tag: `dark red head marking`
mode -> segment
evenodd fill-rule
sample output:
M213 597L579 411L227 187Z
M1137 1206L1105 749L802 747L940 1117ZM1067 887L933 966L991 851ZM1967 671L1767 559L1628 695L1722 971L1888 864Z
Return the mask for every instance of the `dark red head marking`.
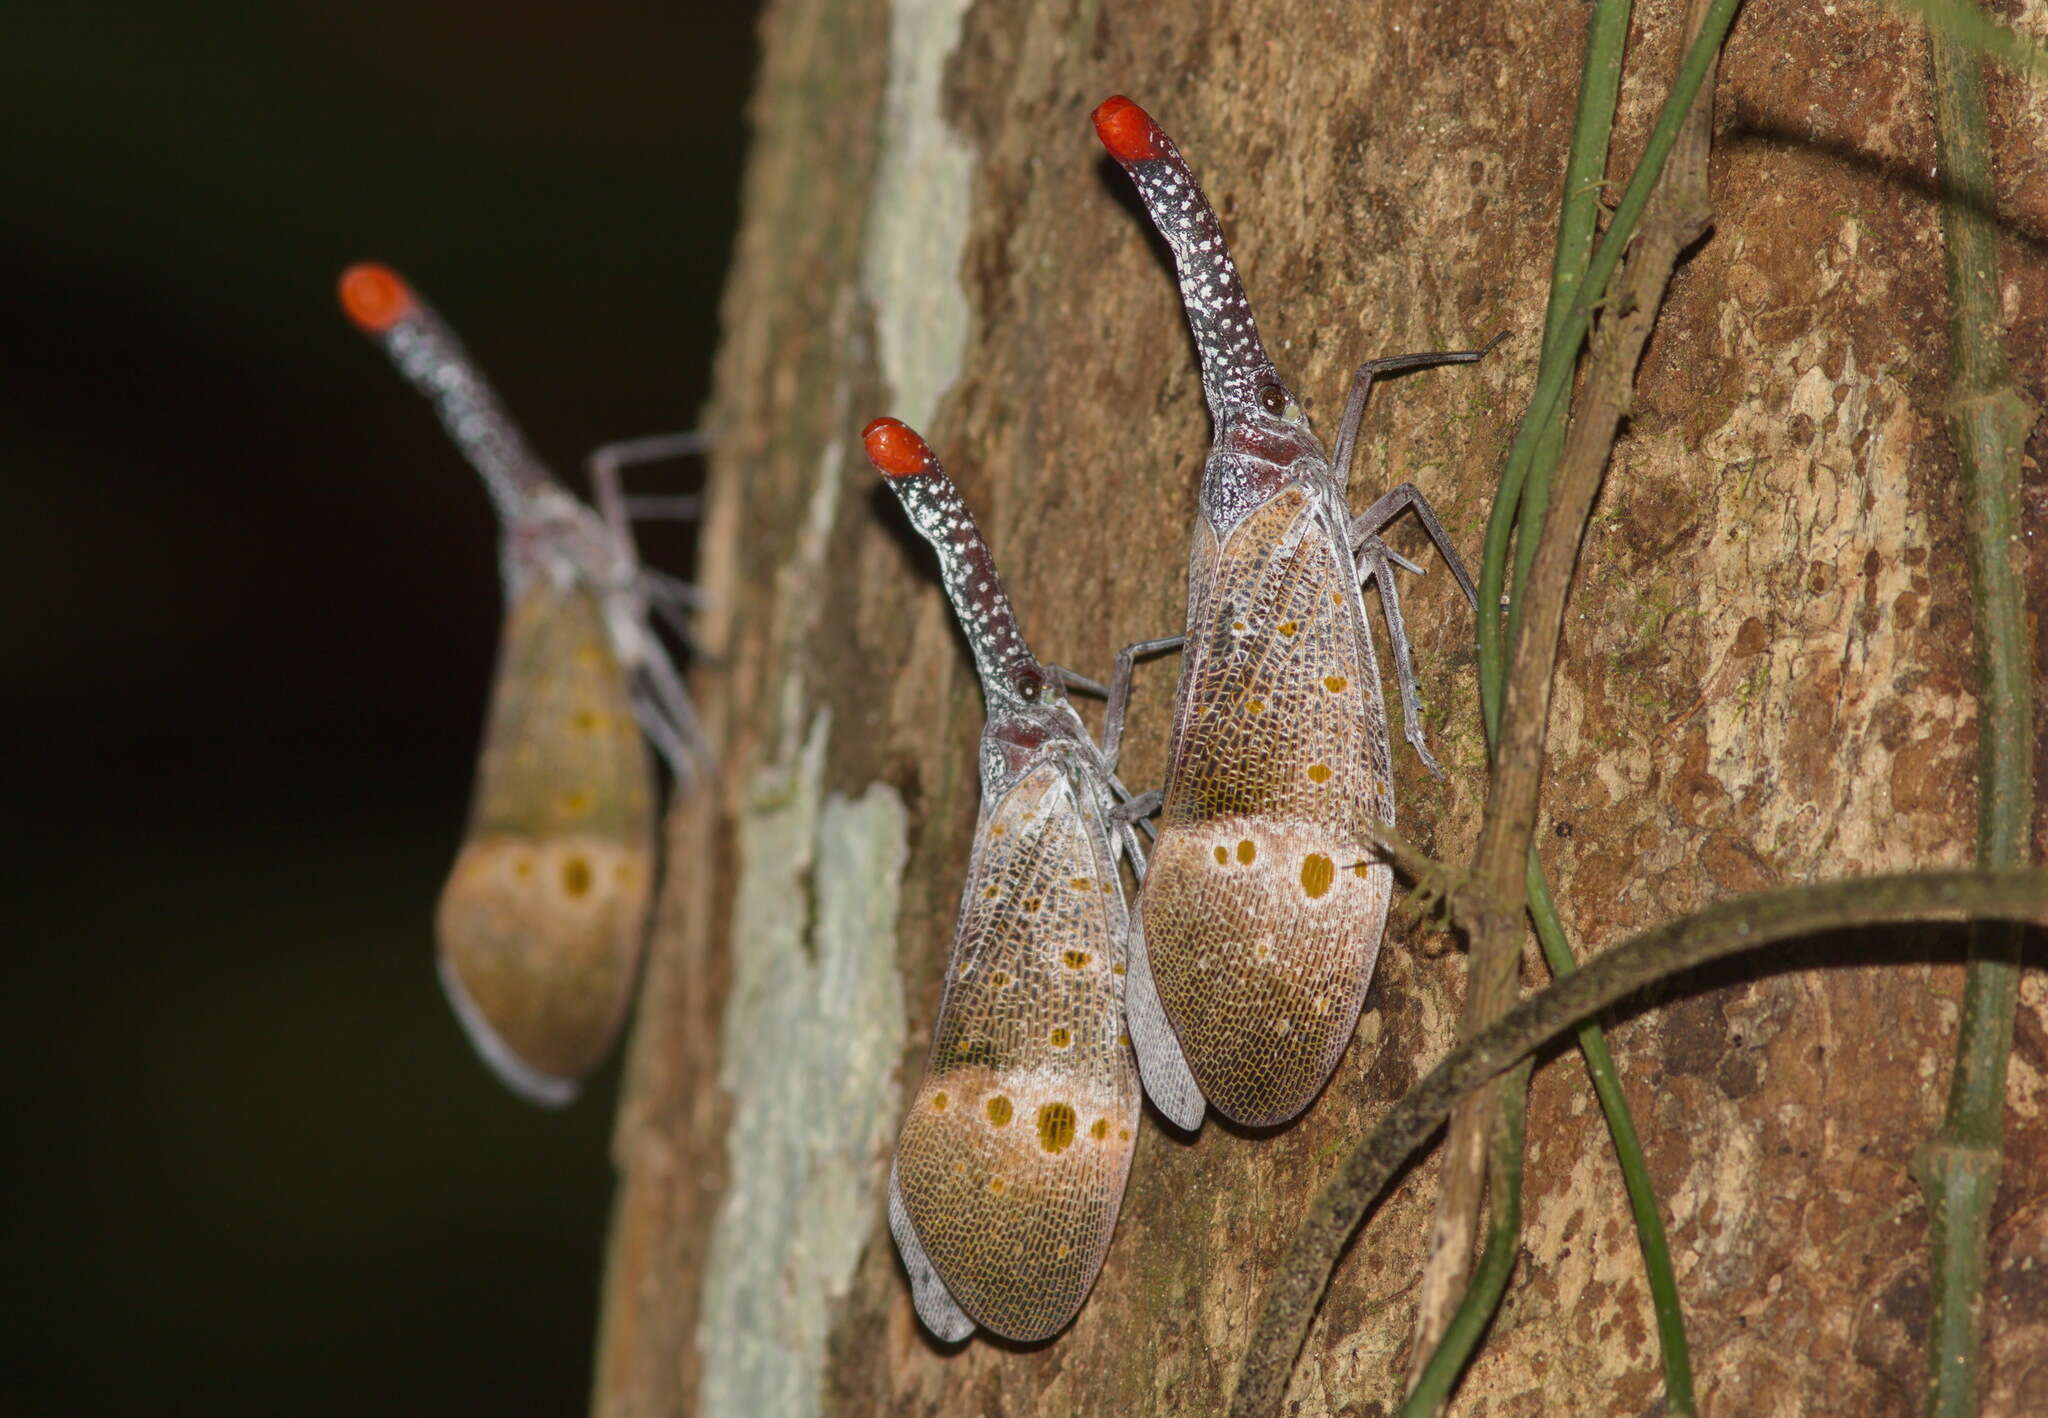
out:
M367 334L380 335L415 311L419 305L404 280L388 267L375 263L359 263L346 269L338 282L340 303L348 317Z
M882 416L872 421L863 429L862 436L867 456L878 472L889 478L901 478L928 474L936 468L936 461L929 446L919 434L897 419Z
M1111 155L1121 162L1128 163L1167 158L1171 150L1165 134L1143 109L1124 96L1118 95L1105 100L1094 112L1093 119L1099 138Z

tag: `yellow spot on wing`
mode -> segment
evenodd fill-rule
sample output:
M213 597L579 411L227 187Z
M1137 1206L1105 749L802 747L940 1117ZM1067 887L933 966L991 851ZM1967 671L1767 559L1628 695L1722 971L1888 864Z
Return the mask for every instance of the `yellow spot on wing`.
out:
M1024 899L1023 906L1024 910L1028 912L1035 912L1039 910L1042 904L1041 899L1036 897Z
M1002 1176L991 1177L989 1184L989 1189L992 1193L1001 1194L1006 1189L1006 1184Z
M933 1096L931 1106L935 1111L944 1111L949 1105L949 1098L947 1093L940 1091Z
M580 898L588 893L594 881L594 875L590 862L582 855L571 856L564 862L562 870L562 889L572 899Z
M1304 860L1301 872L1301 883L1306 894L1312 899L1319 898L1328 891L1335 878L1335 866L1328 856L1318 853L1307 855Z
M1348 680L1342 676L1332 675L1326 677L1323 682L1326 689L1330 692L1335 693L1343 691L1348 686Z
M1309 766L1306 772L1311 781L1319 784L1327 781L1331 777L1332 771L1326 764L1317 763Z
M1237 844L1236 853L1238 861L1243 864L1250 864L1255 860L1257 853L1257 848L1254 842L1249 839L1243 839Z
M1220 864L1226 864L1229 856L1227 848L1219 844L1214 850L1216 861Z
M1013 1105L1006 1096L997 1095L990 1098L985 1105L985 1112L992 1125L999 1127L1006 1126L1013 1116Z
M1054 1047L1065 1048L1071 1044L1071 1031L1066 1027L1062 1026L1053 1028L1050 1032L1050 1041Z
M1108 1136L1109 1128L1108 1118L1098 1118L1090 1130L1092 1137L1099 1141L1104 1139Z
M1088 952L1072 949L1064 951L1062 957L1063 962L1068 968L1078 970L1087 966L1092 961L1092 955Z
M1076 1114L1071 1106L1063 1102L1053 1102L1041 1105L1037 1115L1037 1127L1040 1145L1046 1152L1056 1154L1066 1149L1075 1140Z
M1296 634L1298 627L1296 622L1291 620L1279 624L1278 631L1284 637L1291 637Z

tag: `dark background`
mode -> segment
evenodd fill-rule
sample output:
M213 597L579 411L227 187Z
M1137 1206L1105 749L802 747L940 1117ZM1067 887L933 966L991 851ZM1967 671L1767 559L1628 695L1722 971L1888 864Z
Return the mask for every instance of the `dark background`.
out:
M462 333L540 449L580 487L582 454L601 440L689 426L705 396L753 68L753 6L31 3L10 7L0 58L0 490L11 610L0 621L7 904L0 1011L12 1064L0 1153L0 1409L10 1413L570 1414L585 1406L611 1172L607 1149L617 1061L566 1114L522 1105L485 1074L441 1001L431 967L431 907L461 830L498 621L494 525L480 487L422 403L336 311L333 280L345 262L375 256L401 269ZM649 549L657 565L687 559L687 532Z

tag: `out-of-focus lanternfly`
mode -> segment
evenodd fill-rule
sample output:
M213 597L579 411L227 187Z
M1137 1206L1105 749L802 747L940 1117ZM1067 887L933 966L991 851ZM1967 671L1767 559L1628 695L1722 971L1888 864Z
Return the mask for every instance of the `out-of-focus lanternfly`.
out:
M1373 376L1396 369L1477 359L1484 351L1402 356L1362 366L1347 405L1333 461L1267 356L1217 218L1173 142L1128 98L1110 97L1093 114L1099 139L1128 173L1173 254L1216 432L1202 478L1191 552L1186 635L1132 650L1184 645L1161 818L1129 951L1133 992L1156 987L1165 1022L1157 1028L1134 1007L1132 1029L1148 1094L1178 1126L1199 1127L1205 1100L1242 1125L1274 1125L1294 1117L1314 1099L1352 1037L1378 951L1391 894L1391 869L1374 844L1374 825L1395 820L1386 714L1362 596L1362 579L1377 579L1387 617L1408 739L1431 769L1391 564L1400 560L1376 534L1402 511L1413 507L1470 597L1471 581L1434 514L1414 486L1402 483L1352 519L1345 491L1355 434Z
M676 615L685 589L639 566L616 473L623 463L696 451L694 435L616 445L591 459L600 516L551 477L449 329L392 270L367 263L346 270L339 286L344 310L435 405L449 434L481 474L502 523L501 566L507 608L468 829L437 909L438 968L446 993L479 1053L508 1087L537 1104L561 1106L608 1053L623 1018L641 953L655 873L655 792L643 729L683 786L710 758L677 669L650 625L650 609Z
M1129 921L1117 861L1125 850L1142 872L1139 844L1112 788L1115 744L1093 742L1063 692L1076 678L1036 660L1025 644L988 550L962 500L922 438L895 419L877 419L863 433L867 454L939 557L945 587L972 649L988 710L980 751L981 807L926 1072L898 1141L890 1176L889 1217L923 1323L942 1340L963 1340L977 1324L1015 1341L1047 1339L1070 1322L1094 1282L1111 1239L1126 1183L1141 1104L1140 1082L1125 1025L1124 954Z

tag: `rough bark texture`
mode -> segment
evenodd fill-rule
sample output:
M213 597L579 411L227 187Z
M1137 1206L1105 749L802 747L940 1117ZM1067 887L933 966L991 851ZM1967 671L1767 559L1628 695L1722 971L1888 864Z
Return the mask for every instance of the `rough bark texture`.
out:
M1351 364L1374 355L1518 336L1481 366L1410 376L1377 392L1353 479L1358 502L1401 478L1420 483L1470 554L1533 364L1583 17L1555 6L1001 3L771 3L713 425L721 434L704 556L722 665L698 676L726 769L672 824L669 888L636 1036L597 1400L603 1414L1197 1414L1220 1408L1270 1265L1338 1154L1451 1042L1463 964L1440 931L1396 918L1355 1042L1324 1097L1299 1124L1257 1139L1211 1122L1192 1144L1146 1124L1115 1245L1078 1322L1048 1346L937 1348L918 1331L881 1211L888 1150L924 1057L974 814L979 694L928 562L858 453L857 428L884 411L919 425L975 505L1039 655L1099 674L1124 641L1177 628L1206 413L1164 258L1087 127L1096 101L1127 91L1172 131L1218 205L1272 352L1331 437ZM1540 842L1582 955L1667 915L1749 888L1971 859L1975 714L1959 495L1942 428L1945 311L1922 42L1912 25L1872 8L1757 0L1737 24L1718 85L1713 236L1678 273L1596 512L1564 636ZM1926 1236L1905 1162L1941 1114L1960 971L1945 963L1855 964L1840 941L1710 977L1617 1024L1613 1040L1670 1221L1706 1410L1748 1414L1917 1412L1926 1311ZM1604 1130L1575 1054L1558 1054L1535 1075L1523 1261L1456 1412L1645 1413L1661 1388L1641 1265ZM1992 1226L1985 1411L2048 1410L2048 991L2030 977L2020 1006L2004 1194ZM1396 1399L1435 1172L1424 1162L1373 1218L1337 1278L1293 1380L1293 1413L1380 1414ZM1443 785L1400 756L1401 831L1443 860L1467 858L1485 788L1466 610L1440 573L1405 588ZM2011 353L2036 390L2048 328L2048 103L2009 83L1993 87ZM1630 160L1672 68L1681 7L1640 6L1617 159ZM1134 786L1157 781L1175 667L1142 675L1124 766ZM2031 527L2048 510L2030 465Z

